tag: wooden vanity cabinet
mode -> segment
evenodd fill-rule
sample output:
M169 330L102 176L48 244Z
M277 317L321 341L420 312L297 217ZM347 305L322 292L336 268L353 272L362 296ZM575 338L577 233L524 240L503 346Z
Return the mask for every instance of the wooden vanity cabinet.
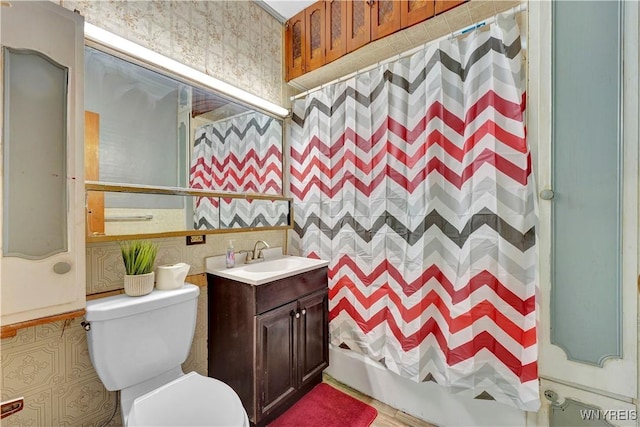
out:
M209 332L209 375L226 383L234 389L242 401L252 425L263 426L281 414L322 380L322 372L328 365L328 310L327 267L317 269L262 285L255 286L208 274Z

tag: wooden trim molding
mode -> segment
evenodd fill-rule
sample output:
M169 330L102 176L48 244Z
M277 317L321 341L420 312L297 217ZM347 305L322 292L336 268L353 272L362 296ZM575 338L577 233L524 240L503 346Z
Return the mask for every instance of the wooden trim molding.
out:
M86 309L84 309L74 311L18 323L7 325L3 325L0 329L0 339L9 338L16 336L18 330L22 329L59 321L72 319L84 316L86 313ZM206 273L201 273L187 276L185 280L187 282L202 287L207 286L207 278ZM123 289L114 290L88 295L86 297L87 301L121 294L125 293Z
M294 198L281 195L273 195L257 193L236 193L220 191L213 191L201 189L194 189L178 187L157 186L114 183L87 180L85 183L85 191L117 192L151 194L174 195L184 196L213 197L252 200L287 201L292 202Z
M31 320L7 325L0 326L0 339L8 338L16 336L19 329L22 329L63 320L68 320L84 316L86 312L84 309L74 311L46 317Z
M206 273L199 273L201 274L196 274L187 276L185 280L187 282L196 285L200 287L206 287L207 285L207 277Z
M293 205L291 204L290 212L291 218L291 225L263 227L232 228L226 229L200 230L171 231L167 232L137 234L117 235L95 235L87 236L85 240L88 243L105 242L127 240L162 238L178 237L190 235L220 234L252 232L261 232L293 229Z

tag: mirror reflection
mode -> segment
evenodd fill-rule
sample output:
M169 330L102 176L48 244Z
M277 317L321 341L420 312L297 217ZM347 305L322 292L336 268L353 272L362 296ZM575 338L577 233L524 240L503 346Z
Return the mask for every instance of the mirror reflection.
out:
M102 209L94 204L93 208L87 211L87 231L90 236L122 236L140 234L168 234L186 231L209 230L217 229L223 230L264 227L285 227L291 225L289 200L275 200L257 199L253 200L211 197L200 197L176 195L93 191L87 191L88 198L106 196L120 205L125 205L125 199L139 207L131 208L116 208ZM177 208L160 208L156 206L177 206Z
M112 183L200 189L246 194L251 193L282 195L282 121L214 93L90 47L85 47L85 114L86 180ZM89 212L104 211L105 234L119 234L113 230L135 229L156 232L200 229L205 230L280 225L286 225L288 203L195 197L147 195L127 193L89 192ZM122 216L133 218L147 218L150 214L154 219L109 220ZM95 229L90 234L99 235Z

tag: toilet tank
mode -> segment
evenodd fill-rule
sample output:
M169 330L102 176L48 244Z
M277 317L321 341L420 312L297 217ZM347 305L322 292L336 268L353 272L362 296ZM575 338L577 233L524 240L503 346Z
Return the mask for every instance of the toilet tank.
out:
M90 329L87 336L90 357L96 372L107 389L111 391L120 390L146 381L181 365L186 359L189 353L195 329L199 289L196 285L186 284L182 288L174 290L155 290L150 294L140 297L132 297L120 295L88 301L86 309L86 321L90 323Z

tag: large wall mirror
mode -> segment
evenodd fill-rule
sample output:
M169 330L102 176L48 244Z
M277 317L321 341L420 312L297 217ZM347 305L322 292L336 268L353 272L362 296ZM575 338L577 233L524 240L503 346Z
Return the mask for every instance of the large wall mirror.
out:
M103 240L111 236L188 232L283 227L291 226L290 200L283 196L283 124L282 120L200 87L87 45L85 51L85 130L87 197L87 231L90 239ZM162 191L142 191L144 187L162 188ZM205 194L203 190L220 194Z

